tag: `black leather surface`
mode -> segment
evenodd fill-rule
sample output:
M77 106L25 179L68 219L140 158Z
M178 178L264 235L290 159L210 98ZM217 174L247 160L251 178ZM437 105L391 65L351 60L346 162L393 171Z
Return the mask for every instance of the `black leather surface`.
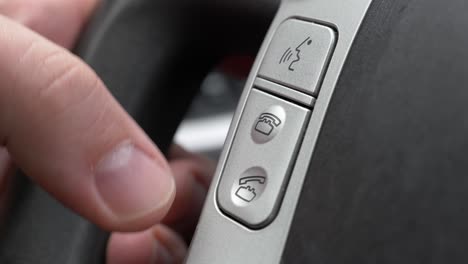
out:
M308 173L283 258L283 263L377 263L381 264L430 263L468 263L468 129L468 4L463 0L375 0L352 49L331 102Z

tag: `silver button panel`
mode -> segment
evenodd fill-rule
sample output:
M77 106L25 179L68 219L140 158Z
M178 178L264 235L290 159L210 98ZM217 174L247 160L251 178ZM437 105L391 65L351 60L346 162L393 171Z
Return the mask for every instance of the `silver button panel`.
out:
M220 158L220 163L214 177L214 186L209 190L206 202L187 257L187 264L215 264L219 263L228 264L276 264L283 263L283 258L284 247L287 242L291 226L312 155L317 144L320 130L323 124L327 110L346 59L349 54L361 24L373 0L285 0L278 11L262 47L252 72L246 83L246 90L243 94L226 141L225 148ZM253 103L250 97L253 87L258 87L262 90L314 110L306 124L306 129L292 168L291 175L287 174L287 189L281 197L281 208L273 215L275 219L266 226L254 230L234 221L232 216L237 210L235 206L232 213L228 212L227 205L231 204L230 197L225 197L226 201L224 208L220 207L218 192L218 187L223 178L228 176L225 167L241 166L241 161L230 162L231 157L238 158L231 149L237 152L241 151L236 147L239 142L238 134L242 131L242 136L250 140L252 124L245 125L243 119L251 113L243 109L249 100L249 109ZM279 79L263 69L263 78L259 78L258 69L264 60L269 58L265 55L275 34L283 23L292 18L299 18L305 21L322 21L321 25L332 25L336 33L336 43L332 49L333 54L326 64L326 69L320 72L327 72L320 82L320 95L315 105L313 97L304 93L288 84L289 80L279 81ZM281 138L290 121L289 112L286 110L286 123L282 130L271 140L262 145L266 146L274 143ZM267 186L254 203L260 202L267 193L271 182L267 182ZM259 157L244 150L243 154L253 158ZM230 179L225 184L232 186L234 179ZM277 151L269 155L277 154L282 155L282 151ZM238 129L239 123L243 123L243 129ZM279 63L282 52L275 62ZM309 26L313 23L304 22ZM249 122L254 122L255 116ZM243 218L243 212L239 216Z
M251 228L261 228L273 220L279 208L296 156L297 151L301 143L304 129L310 114L310 110L281 99L256 89L252 89L242 115L217 191L217 200L222 211Z
M334 31L329 27L313 23L295 19L288 19L280 25L271 42L265 55L259 71L259 76L276 82L315 96L318 94L321 82L323 76L335 43L336 36Z

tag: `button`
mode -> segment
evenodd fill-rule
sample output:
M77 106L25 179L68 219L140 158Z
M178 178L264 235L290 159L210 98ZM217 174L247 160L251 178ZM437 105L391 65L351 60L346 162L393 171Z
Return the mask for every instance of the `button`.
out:
M277 214L294 162L310 112L309 110L261 91L253 89L248 99L238 126L217 190L217 199L219 207L224 213L250 228L259 229L269 224Z
M335 33L331 28L313 23L290 18L281 24L272 40L261 65L259 72L259 76L304 92L316 96L333 48L335 44Z
M268 108L261 112L261 113L255 121L252 130L252 136L253 140L257 143L266 143L272 139L281 131L283 126L285 122L285 111L281 106L275 105Z
M266 171L262 168L258 167L254 167L248 169L243 173L239 179L234 181L231 191L231 199L236 206L244 207L250 205L254 201L261 197L267 185L267 178Z

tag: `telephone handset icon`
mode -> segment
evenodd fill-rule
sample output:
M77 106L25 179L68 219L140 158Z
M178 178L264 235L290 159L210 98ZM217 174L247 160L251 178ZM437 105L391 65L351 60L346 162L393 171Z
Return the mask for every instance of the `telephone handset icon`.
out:
M265 184L265 182L266 178L262 176L247 176L249 177L244 177L239 180L239 185L244 185L250 182L257 182L261 184Z
M265 135L269 136L274 130L277 127L282 123L280 119L276 116L270 113L262 113L259 117L257 122L255 128L256 131Z
M254 182L258 184L264 185L266 182L266 178L262 176L247 176L249 177L244 177L239 180L239 185L240 185L235 194L239 198L246 202L250 202L254 200L254 199L257 195L255 188L250 185L249 183L253 183Z

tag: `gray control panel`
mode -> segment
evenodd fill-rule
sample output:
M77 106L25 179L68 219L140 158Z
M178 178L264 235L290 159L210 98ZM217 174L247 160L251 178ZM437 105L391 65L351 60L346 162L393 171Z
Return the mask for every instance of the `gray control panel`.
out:
M309 22L293 19L288 19L280 25L271 42L259 71L259 76L266 79L279 83L315 96L319 90L321 81L327 65L335 43L335 32L329 27Z
M274 218L287 183L295 158L310 111L302 107L253 88L250 94L234 140L233 145L220 182L217 193L219 205L224 212L251 228L261 228Z
M308 103L304 106L304 99L318 93L321 80L335 43L335 33L331 28L314 23L302 21L297 19L288 19L280 25L267 50L266 55L261 65L255 85L260 87L251 90L249 95L236 131L232 145L217 191L217 199L220 209L226 214L239 222L252 229L262 228L269 224L275 217L279 209L298 150L302 142L303 132L308 121L312 106ZM279 96L290 99L288 102ZM293 91L299 94L293 95ZM259 88L267 92L260 91Z
M372 0L282 0L282 4L259 52L251 72L227 137L223 152L186 260L186 264L239 264L282 264L282 256L301 191L327 109L344 63L364 17Z

